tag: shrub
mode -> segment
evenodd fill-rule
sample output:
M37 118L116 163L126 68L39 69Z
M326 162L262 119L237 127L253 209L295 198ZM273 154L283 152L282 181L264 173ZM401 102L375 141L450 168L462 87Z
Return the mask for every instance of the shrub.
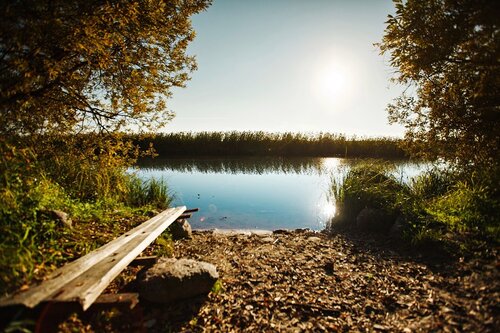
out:
M363 164L354 167L348 171L343 180L335 182L333 193L336 202L337 212L335 223L346 225L352 225L361 211L365 208L369 208L379 210L389 219L393 221L399 212L401 203L405 196L406 190L405 186L398 182L394 176L388 175L386 167L382 165L368 164Z
M4 141L0 140L0 160L1 158L0 171L2 176L0 179L0 217L3 224L11 220L11 216L15 215L14 219L22 218L18 213L22 213L29 215L32 213L32 201L28 193L37 181L37 171L32 162L35 156L34 152L29 149L19 148Z
M498 196L494 189L495 185L491 183L492 179L482 174L480 178L476 176L459 180L452 185L446 193L434 197L427 201L425 210L429 217L438 223L446 225L448 229L460 232L476 232L488 234L498 239L500 226L500 222L498 216L498 212L500 208L500 202Z
M450 240L450 234L458 235L469 235L484 236L497 242L500 240L500 222L497 214L500 209L498 168L493 167L489 170L481 170L472 174L434 168L411 180L407 185L389 175L384 167L369 165L361 165L350 170L341 181L333 181L332 194L336 199L337 213L328 228L332 229L336 224L352 226L364 208L371 208L372 220L381 220L379 211L384 212L389 220L398 217L405 221L405 238L415 245L427 245ZM467 244L459 244L462 249ZM366 215L371 212L365 211Z
M23 148L20 143L12 144L0 139L0 170L2 174L0 181L0 269L0 293L13 290L53 269L60 264L75 256L80 256L93 248L101 239L123 232L123 226L129 218L121 219L124 223L110 223L133 210L123 205L136 207L143 206L142 211L152 209L149 207L166 208L170 202L166 185L163 181L151 181L144 183L126 173L126 167L131 161L131 157L125 153L129 144L119 142L117 138L107 138L111 140L117 140L115 146L107 145L100 147L98 141L94 142L68 139L71 145L60 145L54 137L46 139L36 152L32 149ZM78 230L66 228L53 217L53 210L61 210L67 213L79 227ZM106 229L106 235L92 235L95 230L101 230ZM57 154L51 154L50 150L60 146ZM84 226L88 221L93 226L87 230ZM140 210L136 210L136 215L142 214Z
M37 147L37 156L40 166L48 177L63 187L71 197L81 200L119 200L127 191L127 180L126 169L135 162L138 152L133 146L131 142L123 139L120 135L109 135L85 134L76 136L44 136L39 139L43 143L43 147Z

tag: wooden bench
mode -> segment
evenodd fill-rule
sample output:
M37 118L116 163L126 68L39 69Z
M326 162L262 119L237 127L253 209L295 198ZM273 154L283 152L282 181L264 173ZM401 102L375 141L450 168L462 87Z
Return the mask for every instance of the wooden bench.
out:
M103 246L74 261L67 264L51 273L43 282L38 285L10 296L0 299L0 306L9 306L22 305L32 308L43 302L79 302L84 310L88 309L114 278L120 274L137 256L177 219L191 216L183 213L191 212L196 210L187 211L185 206L167 209L154 217Z

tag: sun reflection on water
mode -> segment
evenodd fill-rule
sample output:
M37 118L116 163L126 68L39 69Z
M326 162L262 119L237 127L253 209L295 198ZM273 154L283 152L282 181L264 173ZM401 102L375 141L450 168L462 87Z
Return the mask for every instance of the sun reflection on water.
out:
M333 218L336 212L336 207L334 203L329 201L322 207L322 215L328 219Z
M327 172L330 172L338 170L338 169L341 165L341 159L337 158L322 158L321 161L321 165L323 170Z

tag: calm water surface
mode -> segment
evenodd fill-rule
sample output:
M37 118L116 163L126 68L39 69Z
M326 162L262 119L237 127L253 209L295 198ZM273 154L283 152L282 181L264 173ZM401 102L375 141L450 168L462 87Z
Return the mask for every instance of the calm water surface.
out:
M142 179L156 178L166 180L174 200L173 205L184 205L190 208L200 208L189 221L194 229L264 229L268 230L283 229L308 228L315 230L321 230L336 211L330 193L332 178L341 179L343 174L358 160L334 158L281 159L277 158L232 158L230 159L186 159L158 160L140 165L135 171ZM404 162L393 163L395 175L405 178L416 174L423 170L421 166Z

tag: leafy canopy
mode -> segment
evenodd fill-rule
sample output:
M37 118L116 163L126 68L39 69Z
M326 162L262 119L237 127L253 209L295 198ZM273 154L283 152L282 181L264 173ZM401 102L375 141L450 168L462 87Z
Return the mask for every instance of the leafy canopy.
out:
M69 133L80 130L116 130L132 123L149 128L163 124L173 116L166 108L165 98L170 96L172 87L182 87L188 79L188 73L196 67L194 58L186 54L187 45L195 36L189 17L207 8L212 0L124 0L120 1L100 0L8 0L0 2L0 130L1 136L61 133Z
M449 161L467 165L498 163L499 159L500 129L500 63L499 59L500 33L499 27L500 2L493 0L394 0L396 11L394 16L389 15L383 41L379 44L382 54L389 53L391 65L397 69L398 75L394 80L408 86L407 93L402 94L394 103L388 106L389 120L406 126L406 143L411 152L432 158L441 157Z

